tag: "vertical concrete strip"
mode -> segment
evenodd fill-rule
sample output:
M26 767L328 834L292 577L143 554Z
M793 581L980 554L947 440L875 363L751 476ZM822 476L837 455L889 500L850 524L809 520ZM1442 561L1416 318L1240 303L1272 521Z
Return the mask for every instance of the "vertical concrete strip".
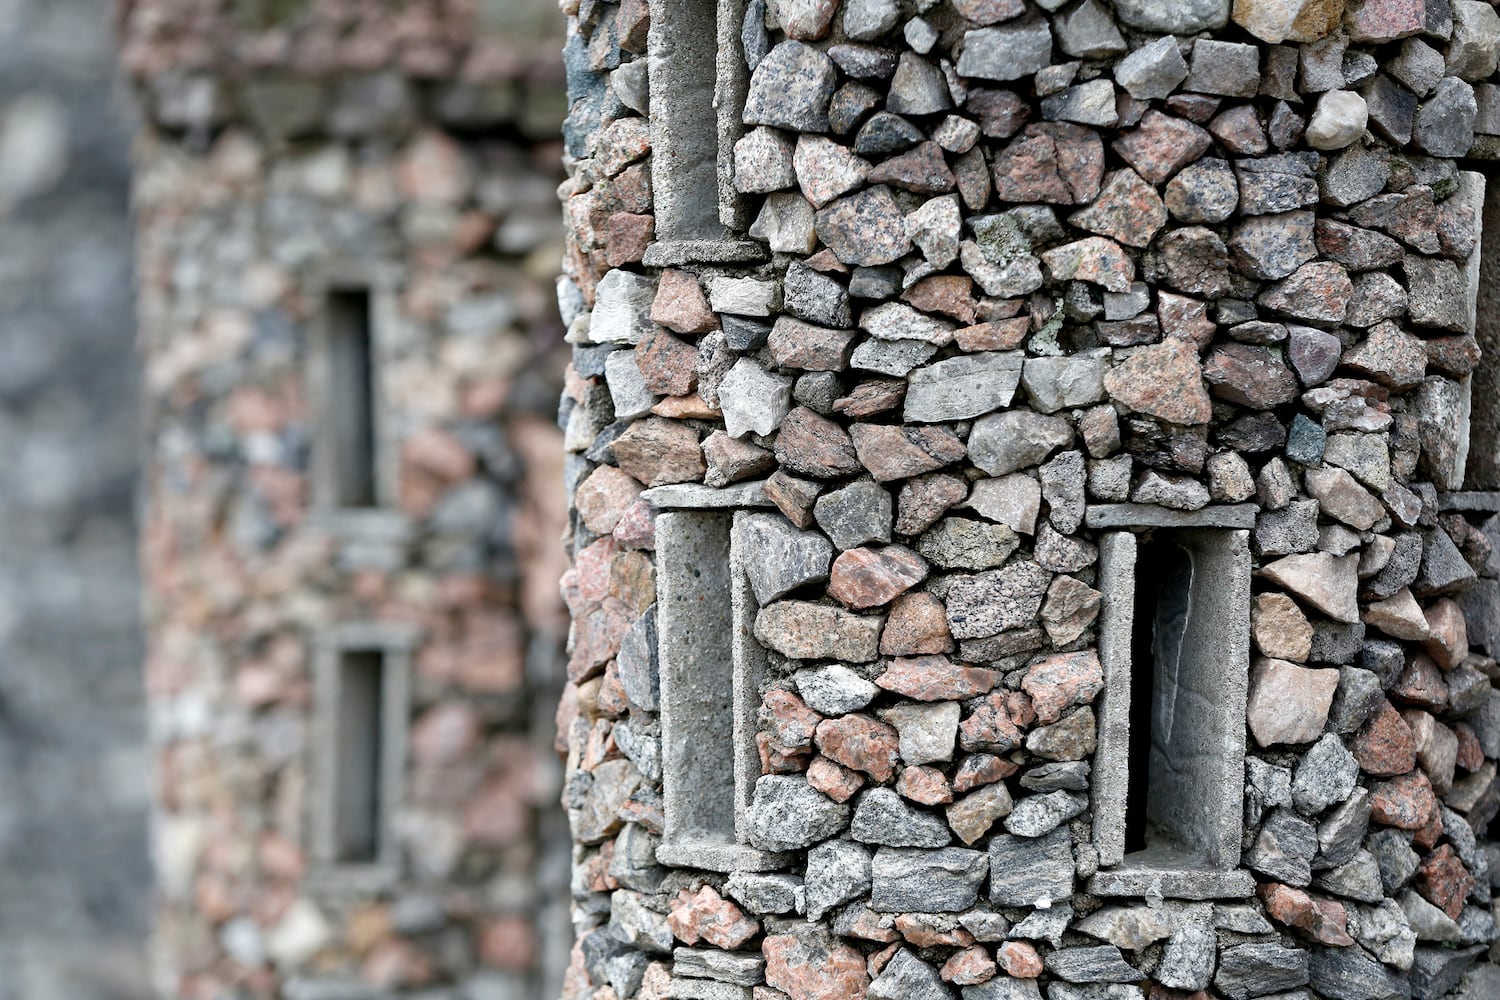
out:
M1131 648L1134 617L1136 538L1131 531L1105 533L1100 542L1099 588L1103 595L1099 631L1099 653L1104 675L1104 689L1098 704L1098 733L1093 772L1094 841L1103 867L1119 864L1124 858L1130 724Z

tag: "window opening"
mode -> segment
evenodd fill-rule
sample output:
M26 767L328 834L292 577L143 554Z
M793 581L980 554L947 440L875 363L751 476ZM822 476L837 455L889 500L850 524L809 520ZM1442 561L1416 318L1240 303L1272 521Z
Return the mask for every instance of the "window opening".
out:
M385 654L379 650L345 650L339 655L338 700L335 717L333 860L339 863L370 863L380 857L385 808L382 777L386 769L385 748L387 672Z
M372 297L368 288L341 288L330 292L326 302L327 335L326 340L327 378L321 407L331 503L342 508L365 508L378 506L376 399L372 309Z

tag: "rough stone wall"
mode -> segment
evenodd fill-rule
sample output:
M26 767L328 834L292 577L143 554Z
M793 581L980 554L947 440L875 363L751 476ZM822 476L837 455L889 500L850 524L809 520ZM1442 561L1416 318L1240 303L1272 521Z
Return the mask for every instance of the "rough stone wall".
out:
M561 21L548 5L498 3L490 21L471 5L354 3L278 4L133 3L122 10L122 53L148 118L136 155L141 337L147 398L144 557L159 900L155 974L160 995L184 998L446 998L518 1000L553 992L571 940L561 901L568 876L552 718L561 681L561 472L554 416L562 366L554 281L562 244L555 203L562 80L552 67ZM384 669L405 677L410 705L385 718L380 757L401 753L380 865L342 865L316 848L318 817L338 805L324 774L334 751L330 645L355 634L396 643ZM371 286L377 469L392 485L375 509L342 510L318 498L321 434L341 417L316 382L330 281Z
M566 319L574 351L565 400L574 565L564 584L574 622L565 709L577 935L565 997L934 1000L1471 997L1497 996L1494 828L1500 743L1495 494L1464 493L1466 458L1495 455L1488 399L1475 332L1484 159L1500 148L1495 83L1500 17L1489 3L1442 0L1114 0L758 0L718 3L716 31L699 3L563 0L570 19ZM1130 850L1148 754L1151 786L1194 790L1150 805L1145 852ZM1151 543L1176 539L1193 561L1186 577L1159 563ZM1142 669L1155 672L1153 713L1125 709ZM691 181L709 133L718 136L717 183ZM1154 633L1131 620L1140 602L1157 603ZM1137 594L1158 573L1178 588Z
M132 358L127 113L114 88L108 24L87 0L11 0L0 4L0 440L8 466L0 485L0 887L0 999L140 1000L148 995L145 945L149 912L146 767L132 507L136 449L135 367Z

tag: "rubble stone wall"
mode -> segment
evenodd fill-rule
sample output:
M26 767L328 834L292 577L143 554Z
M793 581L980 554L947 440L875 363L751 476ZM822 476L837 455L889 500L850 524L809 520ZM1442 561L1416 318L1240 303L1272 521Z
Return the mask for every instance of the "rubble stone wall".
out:
M1500 148L1500 13L1472 0L725 0L562 0L569 19L568 250L562 304L574 352L564 399L573 564L564 586L573 621L564 710L577 943L566 998L1097 1000L1196 997L1360 1000L1500 996L1494 953L1500 690L1493 365L1493 297L1479 279L1500 252L1485 176Z
M151 744L156 763L154 844L160 889L154 967L161 996L203 998L526 1000L555 991L572 941L564 907L567 855L552 718L562 679L560 436L554 418L563 362L554 284L562 243L555 202L562 79L552 66L562 24L549 5L328 3L274 4L135 3L122 8L122 56L148 119L136 152L141 337L147 402L144 541ZM320 492L327 429L347 422L324 383L337 291L369 295L377 505L346 510ZM339 649L384 651L384 715L358 734L385 775L378 859L353 865L319 847L320 825L342 800L334 768L363 766L339 758L341 714Z

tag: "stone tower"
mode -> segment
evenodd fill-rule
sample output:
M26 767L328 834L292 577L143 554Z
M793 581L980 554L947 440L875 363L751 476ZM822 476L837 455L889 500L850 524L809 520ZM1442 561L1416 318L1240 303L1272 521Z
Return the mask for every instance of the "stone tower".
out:
M567 856L552 719L562 678L560 435L553 424L563 365L554 286L562 242L555 201L564 92L556 58L563 23L549 3L357 0L134 0L121 8L122 57L146 119L136 155L141 341L147 401L144 546L159 897L156 973L161 996L188 1000L378 1000L531 1000L561 988L542 971L567 965Z
M1464 0L567 0L570 101L563 313L574 349L565 398L573 567L564 583L573 618L565 711L576 946L564 996L594 1000L1035 1000L1496 998L1496 914L1500 648L1500 187L1484 181L1500 151L1499 14Z

